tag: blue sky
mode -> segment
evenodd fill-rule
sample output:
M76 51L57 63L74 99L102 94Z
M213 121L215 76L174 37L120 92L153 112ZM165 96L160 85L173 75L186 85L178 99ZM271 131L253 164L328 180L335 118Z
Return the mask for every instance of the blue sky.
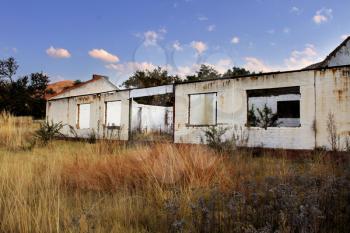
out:
M93 73L108 75L112 81L119 84L137 69L151 69L159 65L167 68L170 73L182 75L193 73L201 63L210 64L221 72L234 65L258 71L265 71L297 69L322 59L341 42L346 35L350 35L350 0L310 0L306 1L292 0L248 0L244 1L222 0L170 0L86 1L14 0L0 0L1 4L0 59L15 56L20 65L19 75L40 71L47 73L53 81L68 79L76 79L85 80L90 79Z

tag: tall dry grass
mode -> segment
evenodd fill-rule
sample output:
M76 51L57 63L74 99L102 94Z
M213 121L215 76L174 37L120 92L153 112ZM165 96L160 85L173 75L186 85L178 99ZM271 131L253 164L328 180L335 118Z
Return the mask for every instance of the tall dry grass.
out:
M34 130L38 128L38 124L33 121L32 117L13 117L10 113L6 112L0 112L0 146L11 150L24 148L30 144L32 138L32 134Z
M36 126L29 122L25 129L21 129L25 124L13 124L18 119L8 119L0 132L0 138L10 138L11 132L21 132L17 136L18 143L0 143L0 232L259 232L327 232L331 229L335 232L345 232L349 229L348 222L350 214L347 200L348 164L339 164L317 157L295 161L284 158L276 158L268 153L260 157L254 157L250 151L240 151L230 156L218 154L204 146L178 145L168 144L128 145L111 141L103 141L93 144L83 142L55 141L44 147L35 147L30 150L8 150L25 142Z

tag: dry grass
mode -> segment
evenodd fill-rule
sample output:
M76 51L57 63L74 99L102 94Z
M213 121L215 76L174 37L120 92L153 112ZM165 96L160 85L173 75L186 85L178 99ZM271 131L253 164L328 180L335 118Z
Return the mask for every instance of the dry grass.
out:
M30 117L14 117L10 114L6 112L0 112L0 146L11 150L20 149L24 148L30 144L30 140L32 136L33 131L38 127L38 123L34 123L33 119Z
M0 138L8 141L1 141L0 150L0 232L183 232L210 232L199 230L198 225L207 226L202 223L198 224L192 219L200 219L191 206L201 198L210 196L213 190L219 190L220 194L228 195L238 192L248 197L255 192L265 195L272 191L265 181L275 177L280 183L295 184L295 175L303 177L315 177L322 183L330 177L339 177L344 175L345 171L343 166L317 159L294 162L284 158L277 158L267 155L257 158L252 156L249 151L240 152L230 157L218 154L204 146L176 145L169 144L137 145L129 146L115 142L104 141L93 144L81 142L54 141L45 147L36 147L31 150L8 150L24 144L34 127L31 123L25 123L27 129L21 129L24 124L12 123L18 120L10 117L1 127ZM268 211L249 217L252 226L257 227L267 222L256 218L269 215ZM224 226L225 220L219 223L214 222L206 228L213 232L212 226ZM292 232L291 228L282 224L280 228L281 232ZM224 216L227 210L221 209L214 216ZM270 220L284 218L280 211ZM336 221L344 223L348 220L343 216ZM338 232L349 228L344 227L333 232ZM302 191L299 197L306 196L306 192ZM265 205L270 201L264 196ZM239 217L243 221L248 214ZM230 231L243 232L242 228L235 230ZM340 197L337 203L344 203ZM251 227L244 224L245 229ZM181 225L182 219L186 224ZM317 225L312 229L319 229Z

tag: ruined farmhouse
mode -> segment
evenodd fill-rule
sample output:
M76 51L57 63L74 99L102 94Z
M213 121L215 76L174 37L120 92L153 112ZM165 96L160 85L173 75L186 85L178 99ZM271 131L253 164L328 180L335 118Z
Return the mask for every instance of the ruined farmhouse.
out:
M350 137L350 36L340 45L323 61L300 70L265 73L228 78L180 83L172 85L134 89L119 89L105 77L96 75L90 80L70 88L50 98L47 103L47 120L65 124L64 133L69 136L88 137L94 134L99 138L108 138L120 140L144 140L147 136L164 135L175 143L205 143L204 132L210 127L221 127L229 129L224 137L229 137L236 134L242 138L246 138L246 145L252 147L260 147L294 149L312 149L321 147L332 148L330 136L335 136L340 150ZM172 106L147 105L138 100L147 96L167 96L171 95L174 99ZM270 124L259 124L257 118L264 110L272 117ZM335 130L335 135L330 135L329 129L330 123Z

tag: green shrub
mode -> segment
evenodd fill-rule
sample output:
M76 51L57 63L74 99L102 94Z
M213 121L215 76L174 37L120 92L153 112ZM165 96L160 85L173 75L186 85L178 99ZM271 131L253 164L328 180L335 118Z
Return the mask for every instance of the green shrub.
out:
M65 135L60 132L64 126L61 122L57 123L52 122L54 121L48 122L50 121L46 121L40 124L40 128L34 133L36 139L43 145L47 145L50 141L56 137L65 137Z
M232 134L229 138L228 134L228 130L229 132L230 128L217 127L215 126L210 127L204 131L207 145L211 148L221 153L226 152L226 153L230 153L237 149L237 147L243 147L247 146L247 144L249 136L247 131L242 127L237 127L236 124L232 130ZM226 134L227 136L224 135Z

